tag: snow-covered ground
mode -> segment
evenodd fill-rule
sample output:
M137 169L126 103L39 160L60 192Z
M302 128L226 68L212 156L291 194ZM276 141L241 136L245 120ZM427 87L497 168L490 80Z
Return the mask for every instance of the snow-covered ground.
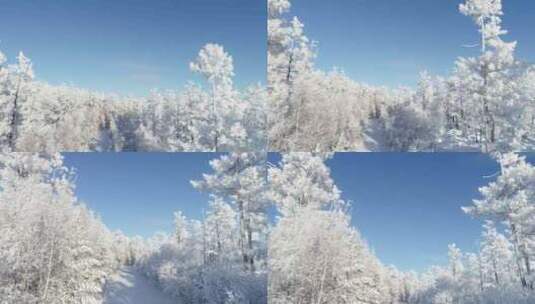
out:
M176 304L175 300L165 294L155 286L151 282L132 267L125 267L115 275L111 277L106 286L104 304L145 304L149 303L154 304Z

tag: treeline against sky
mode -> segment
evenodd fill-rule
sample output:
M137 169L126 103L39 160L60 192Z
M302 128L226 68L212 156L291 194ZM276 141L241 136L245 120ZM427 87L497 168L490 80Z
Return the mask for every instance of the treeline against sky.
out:
M0 297L9 303L101 303L107 280L121 268L128 264L151 280L164 292L184 303L265 303L288 304L292 303L459 304L529 304L535 299L535 166L515 153L495 155L500 168L495 180L478 190L482 196L460 211L483 221L479 250L465 254L453 244L448 247L449 264L433 267L422 273L400 271L395 266L383 264L351 221L348 211L350 203L342 199L342 192L332 178L326 161L331 155L295 152L282 155L279 163L268 162L266 153L226 153L210 161L211 171L190 182L195 189L211 194L208 206L200 220L186 219L178 209L174 214L174 232L160 233L150 238L128 237L118 231L113 232L74 195L75 177L72 168L65 168L59 154L6 153L0 154L0 260Z
M233 58L224 51L223 47L215 44L207 44L200 52L195 61L190 64L190 69L206 78L206 85L190 83L181 91L154 91L146 98L129 98L108 94L103 94L65 85L55 86L36 80L31 62L21 51L15 64L8 64L5 56L0 51L0 148L5 151L37 152L46 151L163 151L171 152L190 151L249 151L265 149L266 91L261 85L253 85L240 91L233 86Z
M459 7L460 13L474 20L481 35L481 53L478 57L460 58L454 63L451 74L445 77L422 73L417 87L396 89L368 86L352 80L338 70L327 72L315 68L316 45L304 34L304 26L297 17L287 18L291 5L289 0L268 0L268 90L270 94L269 133L270 149L274 151L511 151L529 151L535 149L535 67L515 57L516 42L508 42L503 38L508 32L501 26L503 13L501 0L468 0Z

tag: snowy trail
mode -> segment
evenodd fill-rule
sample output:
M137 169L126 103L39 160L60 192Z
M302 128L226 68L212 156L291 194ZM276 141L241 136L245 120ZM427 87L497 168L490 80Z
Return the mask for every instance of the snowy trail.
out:
M173 299L165 294L155 286L146 278L131 267L124 267L106 283L104 304L111 304L176 304L176 300Z

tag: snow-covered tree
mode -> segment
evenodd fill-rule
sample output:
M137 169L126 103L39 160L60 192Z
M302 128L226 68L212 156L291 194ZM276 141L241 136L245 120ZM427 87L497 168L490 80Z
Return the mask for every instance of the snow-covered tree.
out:
M245 227L255 234L266 233L266 230L258 231L251 225L244 225L243 219L253 219L254 214L247 210L242 210L243 214L239 215L236 203L230 198L234 196L226 191L222 184L239 186L236 182L242 183L244 189L234 189L241 193L243 202L249 203L246 177L242 176L237 181L223 173L217 169L222 167L214 163L227 160L219 159L212 161L213 169L220 174L218 182L205 175L205 180L194 184L203 189L208 189L206 183L214 187L208 210L204 213L202 221L189 220L179 212L175 212L175 236L157 235L146 241L137 255L136 266L157 284L165 292L173 296L179 301L190 303L222 304L227 303L267 303L267 275L264 264L261 258L265 260L266 240L257 235L241 234ZM244 243L251 241L252 250ZM239 158L243 161L247 156L244 154ZM256 163L252 162L249 166L254 167Z
M2 150L31 152L84 151L245 151L265 150L266 142L266 115L267 97L265 88L257 84L238 90L233 88L232 77L234 76L232 58L220 45L208 44L201 50L197 59L191 63L191 71L203 75L207 80L209 88L189 82L182 91L153 91L148 97L138 98L117 96L112 94L103 94L65 85L51 85L35 79L31 61L20 52L17 64L8 64L5 56L0 52L0 146Z
M454 280L456 280L458 276L463 270L462 258L462 254L459 248L457 248L455 244L450 244L448 247L449 266L450 268L451 274Z
M392 89L366 86L350 79L337 70L327 73L314 68L315 46L304 34L303 24L296 18L292 19L286 18L291 6L289 0L269 0L268 5L268 89L270 101L268 131L270 148L279 151L417 151L524 151L533 149L535 140L534 79L534 66L515 58L516 42L506 42L503 37L508 32L502 28L503 13L501 0L467 0L458 7L461 13L472 18L480 29L482 50L480 57L458 58L450 76L438 77L422 73L417 88L408 90L404 88Z
M3 102L1 106L2 117L5 122L0 133L6 139L3 139L4 143L8 147L7 149L12 151L16 150L16 142L19 130L22 123L21 113L27 101L29 84L34 77L34 74L31 60L25 56L21 51L17 58L17 64L8 66L7 71L2 66L2 77L4 81L3 86ZM6 59L3 53L0 57L1 65L5 64Z
M512 153L498 155L501 170L500 174L495 181L479 189L483 199L474 200L474 206L462 208L464 211L474 216L489 219L497 222L504 223L509 233L509 239L512 244L519 282L526 288L533 288L533 267L535 251L533 246L534 242L535 220L535 207L533 203L535 196L535 167L525 161L525 157Z
M413 288L412 293L416 297L408 303L458 303L465 304L480 303L484 304L503 303L532 303L535 299L535 294L532 268L535 252L533 238L534 210L532 202L534 183L534 167L525 161L525 157L510 153L496 156L502 170L493 182L480 188L482 198L474 200L473 206L462 208L466 213L485 220L478 253L463 253L455 246L449 245L449 268L433 267L426 276L419 277L419 287Z
M255 261L262 256L260 249L255 244L260 240L265 239L265 235L267 226L267 217L266 213L267 203L265 196L266 184L266 153L229 153L231 154L222 155L219 159L215 159L210 162L214 174L203 174L203 180L197 181L192 181L192 185L199 190L208 192L231 201L238 215L239 235L239 244L244 266L251 271L255 271Z
M269 169L270 197L277 207L280 215L270 237L269 246L269 293L270 303L385 303L389 299L386 270L372 253L355 229L350 227L350 218L342 209L347 205L340 200L340 192L332 179L328 168L324 162L326 158L308 153L291 153L283 155L280 165Z
M222 199L218 197L213 197L213 199L210 203L210 208L208 211L204 222L206 231L207 238L206 243L207 243L209 260L212 261L216 260L220 261L226 257L233 258L234 260L237 255L238 241L237 243L238 227L238 217L234 209Z
M336 186L330 175L330 169L324 164L325 157L311 153L299 152L295 152L283 155L279 166L275 167L269 169L270 198L278 208L280 213L285 216L290 216L296 213L303 207L317 209L340 205L342 203L340 199L340 191Z
M359 235L357 231L350 227L348 216L340 211L327 211L310 208L305 208L294 215L281 218L271 234L269 246L269 291L270 303L278 304L283 303L386 303L386 286L383 280L382 268L378 260L373 255Z
M291 5L289 0L268 0L268 51L267 55L268 65L268 89L270 96L270 105L269 122L270 132L269 136L271 148L278 150L287 150L292 145L291 140L299 128L300 115L303 104L293 95L295 89L299 87L296 83L301 75L305 75L312 70L312 60L315 55L312 44L304 34L304 26L297 17L287 21L284 15L289 11Z
M495 287L499 287L513 281L509 276L511 274L510 267L515 263L512 263L513 254L512 251L512 245L506 237L497 231L492 222L488 221L484 226L483 238L481 246L481 262L484 266L483 275L486 278L485 283Z
M188 223L186 217L182 214L181 210L174 213L174 214L175 236L177 245L181 247L186 239L187 239L188 235L188 226L187 228Z
M0 155L0 261L0 298L6 303L100 303L102 287L105 279L118 265L116 256L112 246L113 240L111 233L94 214L78 202L73 192L72 174L71 170L63 166L61 155L41 155L25 153L5 153Z
M523 74L522 66L514 59L514 52L517 42L506 42L500 37L508 32L501 28L502 5L500 0L469 0L459 6L461 13L472 17L480 28L482 51L482 55L478 58L461 58L457 63L457 70L463 73L464 86L468 89L468 103L474 104L476 112L474 119L478 119L477 124L479 138L485 150L495 149L495 144L501 139L506 139L509 143L515 134L510 124L517 120L522 113L521 108L523 100L519 100L516 87L518 75Z
M242 123L245 108L247 107L242 100L238 98L237 93L233 88L233 79L234 74L232 57L224 51L222 46L215 44L207 44L201 50L196 60L190 64L191 70L200 74L206 78L210 87L211 106L212 136L213 140L212 145L214 152L224 151L230 147L234 147L238 145L246 139L247 133Z

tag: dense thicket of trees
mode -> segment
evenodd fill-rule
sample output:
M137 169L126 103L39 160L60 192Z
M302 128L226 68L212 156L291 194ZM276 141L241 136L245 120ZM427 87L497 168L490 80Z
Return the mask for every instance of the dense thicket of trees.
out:
M304 34L304 27L297 17L290 19L286 17L290 7L290 0L268 0L268 90L270 94L269 127L270 148L274 151L438 151L446 150L461 151L509 151L534 150L535 144L535 67L515 58L516 42L505 42L502 37L508 32L501 27L502 9L501 0L468 0L460 6L460 12L472 18L480 29L482 50L480 57L458 58L451 74L445 78L422 73L418 86L413 89L390 89L366 86L350 79L341 71L324 72L314 68L315 46Z
M106 277L125 261L126 256L120 254L120 235L111 233L95 215L76 199L73 193L72 171L62 165L62 157L58 155L19 154L0 154L0 262L0 297L2 303L101 303L102 289Z
M159 233L152 238L128 237L119 232L110 232L94 213L77 200L74 194L74 170L64 167L62 156L58 154L2 153L0 157L0 264L0 298L2 303L102 303L107 280L122 266L131 265L153 280L156 285L182 303L267 303L267 237L268 229L265 169L266 154L244 153L225 154L210 163L215 173L203 175L202 180L192 182L195 187L211 193L211 202L201 221L186 219L180 211L175 213L175 233L171 235Z
M529 304L535 300L535 167L517 154L496 154L501 170L493 181L480 189L481 196L462 211L484 221L479 249L473 253L464 253L453 244L448 247L449 264L444 266L434 266L424 273L402 272L391 266L383 265L351 222L348 210L350 204L344 201L326 163L330 155L294 152L283 155L277 164L268 163L264 153L224 153L209 163L213 171L192 182L192 187L210 194L209 206L201 220L189 220L178 210L174 215L174 234L156 234L153 238L127 237L119 232L110 232L97 216L75 198L73 171L62 164L62 157L56 154L0 153L0 298L7 303L101 303L106 281L121 266L130 265L152 280L156 286L182 303L266 303L285 304L295 303L456 304Z
M181 91L153 91L148 98L127 98L93 92L69 86L54 86L35 80L31 61L21 53L14 64L8 64L4 55L0 51L0 148L5 151L39 152L44 151L246 151L263 150L265 146L266 104L266 91L261 85L252 86L240 91L233 86L233 58L219 45L207 44L191 64L191 71L206 77L206 86L190 83Z

